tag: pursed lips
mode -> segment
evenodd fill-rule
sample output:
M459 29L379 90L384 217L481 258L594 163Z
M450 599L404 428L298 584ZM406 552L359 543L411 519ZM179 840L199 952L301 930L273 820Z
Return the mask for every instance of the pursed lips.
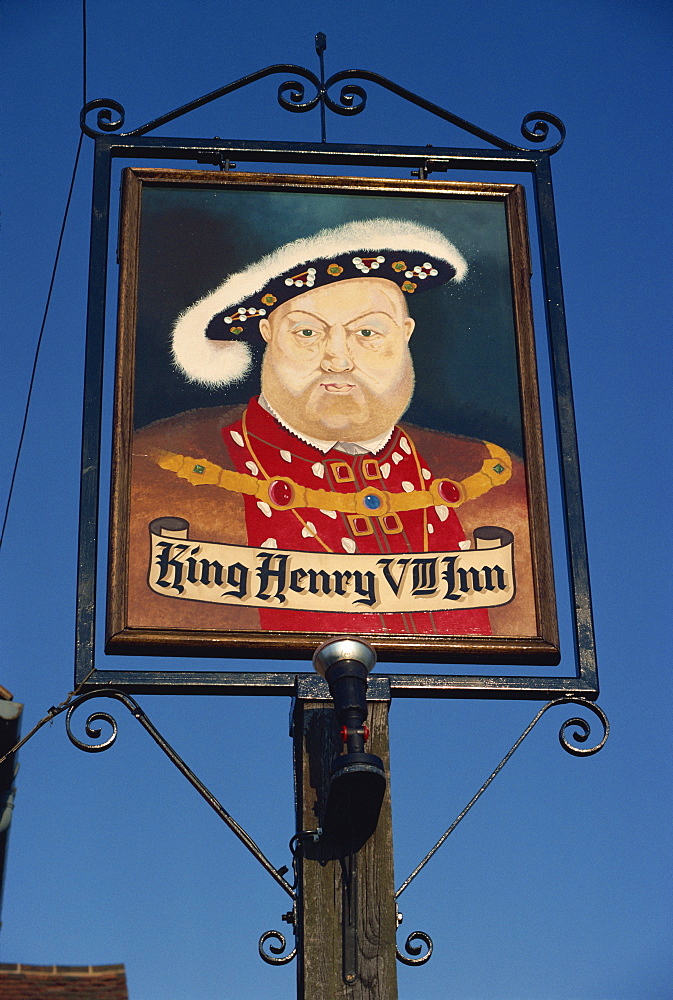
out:
M355 384L351 383L321 382L320 385L328 392L340 394L346 394L355 388Z

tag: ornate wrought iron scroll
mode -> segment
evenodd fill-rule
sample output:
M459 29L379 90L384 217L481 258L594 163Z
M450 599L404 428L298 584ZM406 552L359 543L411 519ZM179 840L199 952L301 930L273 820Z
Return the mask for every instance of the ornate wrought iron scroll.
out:
M67 709L65 724L68 737L77 748L86 752L95 753L107 750L116 742L119 728L114 717L103 711L96 711L89 715L84 726L87 738L101 742L87 743L78 738L72 731L72 715L82 704L95 697L109 697L120 701L140 723L166 755L270 875L293 898L293 910L283 918L294 914L296 906L296 888L288 883L284 877L288 867L278 869L273 866L255 842L224 808L211 792L190 769L154 726L135 700L124 692L109 690L89 692L62 706L51 710L51 718ZM258 946L260 957L267 963L277 965L287 964L296 957L297 947L283 956L287 944L285 936L277 930L270 930L261 935ZM101 741L102 729L94 724L102 722L110 726L110 735ZM268 953L264 947L269 940L275 940L279 944L270 944Z
M528 148L519 146L497 136L377 73L367 70L356 69L342 70L324 79L324 56L326 41L325 33L317 33L315 47L320 63L320 77L307 68L292 64L275 64L256 71L185 104L130 131L120 132L125 123L126 111L117 100L106 98L94 99L83 106L80 116L81 130L94 139L113 132L122 137L140 137L220 98L273 75L291 75L278 87L277 100L282 108L293 113L306 113L320 106L321 124L321 141L326 142L325 109L341 116L353 116L365 111L368 98L367 92L356 80L373 83L468 133L504 151L527 152ZM534 111L525 116L519 129L526 140L539 146L542 152L553 154L562 146L566 133L564 123L550 112ZM542 145L549 138L550 126L558 131L558 139L548 147ZM91 112L96 111L97 131L88 124L87 119ZM306 92L307 82L313 90L309 97ZM330 94L342 83L338 94Z
M433 950L433 941L427 933L420 931L414 931L407 938L405 944L405 950L406 954L402 954L397 948L396 953L397 959L403 964L411 966L418 966L426 963L431 958ZM422 954L424 944L428 950ZM422 944L415 944L414 941L421 941Z
M422 931L413 931L407 937L404 947L406 955L400 952L399 948L396 948L396 959L405 965L416 966L424 964L430 959L433 951L433 943L431 937L426 933ZM403 916L396 902L396 921L398 929L403 921ZM423 954L423 943L427 950ZM416 940L422 942L422 944L415 944Z
M598 743L589 747L579 747L571 743L566 734L573 725L579 727L571 736L578 743L586 743L591 733L590 723L580 717L575 717L564 722L559 731L559 741L566 752L576 756L588 756L599 752L605 744L609 735L609 721L600 707L584 699L573 697L564 697L549 701L538 712L534 718L460 814L456 818L433 847L395 893L395 900L401 895L459 824L517 750L545 713L551 708L565 704L576 704L592 712L600 721L603 727L603 735Z
M273 878L293 899L293 909L281 916L284 921L296 928L298 895L297 856L305 839L318 840L323 830L301 831L290 840L294 878L292 886L285 880L286 866L276 869L267 859L258 846L195 775L153 725L135 700L124 692L109 689L92 691L51 708L46 717L9 753L13 753L46 723L66 711L66 733L74 745L85 752L96 753L109 749L117 740L118 726L113 716L103 711L92 712L86 720L85 731L88 738L100 742L86 743L72 732L72 716L79 707L93 698L108 697L120 701L140 723L179 770ZM548 710L559 705L574 704L592 712L600 721L603 731L599 741L589 746L576 746L588 742L592 728L584 718L577 716L564 721L559 731L559 742L565 751L575 756L589 756L601 751L609 736L609 722L601 707L579 697L568 696L551 700L543 706L470 801L396 892L394 896L398 928L404 917L399 911L397 900L457 827ZM259 955L267 964L286 965L297 956L297 946L285 955L287 940L279 930L269 930L261 935L258 945ZM427 933L418 930L410 933L405 942L405 955L396 948L396 958L404 964L414 966L425 964L433 953L433 941ZM110 726L110 736L101 740L102 728L93 724L102 722Z
M295 895L294 889L282 875L288 868L278 869L272 865L255 842L224 808L217 799L181 758L154 726L135 700L124 692L113 690L96 690L83 695L68 704L54 710L54 716L67 709L65 725L68 738L78 749L91 753L101 752L110 748L116 740L118 732L117 722L108 712L94 711L87 719L85 726L86 736L96 741L102 736L102 729L93 725L98 722L104 722L111 727L111 734L100 742L90 744L84 742L74 735L71 723L74 712L83 704L93 698L106 697L120 701L138 721L177 768L278 884L294 899Z
M260 957L268 964L277 965L282 965L287 964L295 958L297 954L297 948L296 945L292 951L284 955L282 954L285 950L287 946L286 938L280 931L274 930L269 930L260 937L258 948ZM269 953L265 949L265 944L271 940L275 940L279 944L269 944Z
M565 751L575 756L590 756L600 751L607 741L609 734L609 721L600 707L584 699L573 697L565 697L552 700L543 706L470 801L395 893L396 901L430 860L460 823L520 746L548 709L565 704L575 704L592 712L599 720L603 728L602 738L592 746L577 746L576 743L586 744L591 734L591 728L588 722L580 717L574 717L565 721L559 731L559 741ZM414 931L408 937L405 944L406 956L397 949L397 957L400 962L409 965L420 965L428 961L431 956L433 947L431 938L423 931ZM415 945L413 941L423 941L429 950L421 956L422 945ZM570 742L568 731L574 726L578 727L569 736L575 743ZM398 927L402 921L402 914L398 911Z

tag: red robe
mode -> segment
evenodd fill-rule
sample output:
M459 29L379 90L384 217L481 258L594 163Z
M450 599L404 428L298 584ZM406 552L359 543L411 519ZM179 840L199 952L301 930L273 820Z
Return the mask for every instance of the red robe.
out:
M435 474L417 452L412 438L397 426L382 449L375 454L352 455L333 449L326 453L293 435L253 398L241 419L221 429L223 438L236 471L260 478L284 477L301 486L341 493L356 493L369 487L393 493L427 490ZM466 537L455 510L443 505L378 517L307 508L278 510L250 496L244 497L247 545L298 551L373 554L457 551ZM263 608L258 609L262 630L337 633L353 631L390 634L491 635L487 609L462 609L412 613L324 612Z
M109 637L153 632L204 636L204 641L241 634L249 636L265 631L329 634L348 631L381 635L385 628L402 635L438 632L441 636L470 635L531 637L538 634L531 556L525 472L519 460L512 459L512 477L454 510L441 506L428 508L426 523L422 509L400 514L401 532L395 523L374 517L354 521L347 514L317 510L278 511L269 509L270 517L250 498L192 476L191 481L159 466L155 456L161 450L214 463L217 467L264 479L262 468L255 473L247 462L262 466L266 474L341 493L353 492L370 485L384 491L403 492L405 481L418 491L435 476L461 482L479 472L490 452L482 441L402 424L378 454L353 457L334 450L326 455L295 437L252 400L247 407L216 407L177 414L134 432L131 477L112 535L118 538L116 572L125 582L123 607L110 621ZM483 525L497 525L514 532L516 596L509 604L484 610L386 615L367 613L272 612L253 606L238 606L172 598L151 590L147 583L150 554L149 523L164 515L188 520L192 539L236 545L261 545L273 538L280 546L321 553L323 545L345 555L345 538L357 553L423 552L427 532L428 550L457 550L464 537ZM247 436L258 461L231 436L234 431L244 444L242 413L246 411ZM324 470L324 476L315 475L314 466ZM123 524L129 510L128 527Z

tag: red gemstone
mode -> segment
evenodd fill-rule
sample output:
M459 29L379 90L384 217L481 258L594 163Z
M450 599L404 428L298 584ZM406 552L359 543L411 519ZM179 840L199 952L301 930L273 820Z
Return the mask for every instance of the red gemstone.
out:
M293 495L293 490L290 484L282 480L275 480L269 484L268 496L272 503L278 507L285 507L291 502Z
M457 485L450 481L442 481L438 487L438 491L442 499L443 499L448 503L456 503L460 498L460 491Z

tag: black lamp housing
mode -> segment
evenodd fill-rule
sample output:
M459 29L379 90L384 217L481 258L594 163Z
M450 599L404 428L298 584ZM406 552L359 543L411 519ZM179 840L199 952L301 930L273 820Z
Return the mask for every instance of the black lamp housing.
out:
M386 786L386 778L383 762L379 757L365 751L365 743L369 735L365 723L368 713L366 697L367 691L367 676L376 663L376 654L368 644L359 639L351 637L339 637L322 644L313 656L314 669L327 680L347 752L334 758L322 822L323 832L328 836L355 839L364 843L376 828Z

